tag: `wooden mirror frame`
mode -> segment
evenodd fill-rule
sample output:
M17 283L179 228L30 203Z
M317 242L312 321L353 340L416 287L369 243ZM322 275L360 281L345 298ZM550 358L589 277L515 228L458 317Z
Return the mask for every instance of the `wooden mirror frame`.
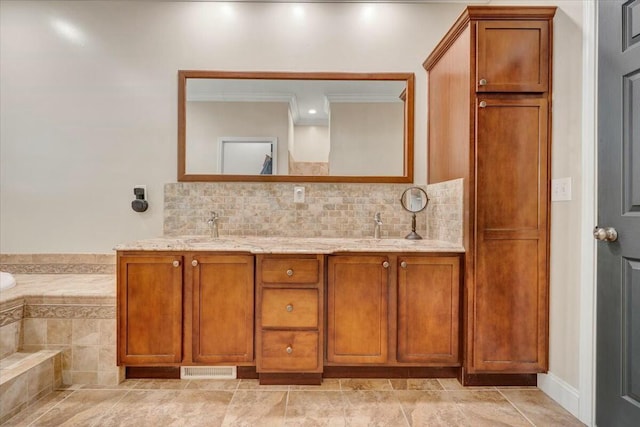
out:
M242 72L178 70L178 174L177 181L182 182L243 182L339 182L362 183L413 183L414 143L414 92L415 77L413 73L347 73L325 72L320 73L284 72ZM404 123L404 156L403 175L397 176L331 176L295 175L238 175L216 174L186 174L186 81L191 78L243 79L320 80L349 80L406 81L406 87L404 95L405 106Z

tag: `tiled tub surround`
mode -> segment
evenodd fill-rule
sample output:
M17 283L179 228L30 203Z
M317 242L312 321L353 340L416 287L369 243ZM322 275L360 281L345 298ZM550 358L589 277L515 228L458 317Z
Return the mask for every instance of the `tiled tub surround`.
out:
M400 203L401 194L412 184L393 184L259 183L173 183L165 185L164 236L208 235L210 231L207 223L211 210L219 214L218 226L220 236L320 237L333 238L368 238L374 235L374 213L381 212L383 224L381 238L402 238L411 231L411 214L403 209ZM434 186L438 199L443 198L446 209L428 209L417 214L417 232L426 238L429 221L448 227L458 223L460 230L438 234L453 243L461 244L462 192L461 180L450 185L440 184ZM305 203L293 203L294 187L298 185L305 186ZM431 200L430 204L441 205L438 201L434 200L429 185L425 188ZM441 213L447 215L442 220L438 217Z
M13 274L115 274L115 254L0 254L0 270L9 272Z
M114 385L121 381L121 370L116 365L116 334L115 299L116 287L114 274L16 274L17 286L0 294L0 332L3 359L16 351L29 353L41 350L61 350L62 380L64 384L91 384Z
M15 353L0 360L0 423L4 422L25 408L30 404L47 395L61 386L62 380L61 376L62 354L60 350L42 350L34 353Z

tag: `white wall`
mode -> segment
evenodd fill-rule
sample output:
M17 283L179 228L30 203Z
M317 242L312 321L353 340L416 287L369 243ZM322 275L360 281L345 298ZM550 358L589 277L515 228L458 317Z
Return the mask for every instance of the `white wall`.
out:
M330 175L363 175L397 176L403 174L404 170L403 150L404 144L404 103L332 103L330 127L331 150L329 155Z
M420 65L463 8L464 4L288 4L120 1L0 1L0 167L0 251L8 253L108 252L117 242L162 235L162 186L177 179L177 69L296 71L409 72L416 73L416 182L425 183L426 131L425 71ZM150 210L141 214L132 211L133 185L146 183L150 199Z
M581 130L582 68L583 0L545 1L494 1L490 4L530 4L559 6L554 19L553 85L552 178L570 177L572 181L572 201L551 202L551 254L550 301L550 372L572 388L579 389L579 343L580 283L582 267L580 262L581 240L581 210L582 196L580 192L582 176L581 168L582 156L581 150L582 140Z
M410 72L416 73L415 182L425 183L426 133L426 82L422 62L461 12L464 4L287 4L180 2L58 2L0 1L0 249L3 253L66 252L107 252L118 242L161 235L163 184L176 181L177 99L177 69L305 71ZM553 112L553 177L573 177L573 201L552 203L551 270L551 372L571 386L578 387L578 313L580 266L579 256L581 153L580 148L582 0L525 2L531 4L554 4L560 6L555 20ZM141 215L130 210L134 184L147 184L151 208Z
M186 106L188 120L186 126L186 173L191 174L212 174L219 173L218 162L219 137L277 137L278 146L277 159L278 169L277 174L287 174L288 168L288 103L264 102L211 102L187 101ZM260 162L256 174L260 172Z
M294 128L294 144L291 154L297 162L329 162L330 143L329 126L307 125L296 125Z

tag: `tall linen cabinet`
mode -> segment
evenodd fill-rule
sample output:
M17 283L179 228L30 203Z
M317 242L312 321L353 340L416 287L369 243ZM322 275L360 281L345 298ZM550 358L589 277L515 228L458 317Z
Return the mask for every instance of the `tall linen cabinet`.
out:
M467 8L424 63L428 76L428 182L432 184L459 178L464 178L464 212L465 280L463 304L463 383L470 384L484 374L532 374L548 370L549 208L551 121L552 25L555 7L508 7L472 6ZM504 375L489 375L495 379Z

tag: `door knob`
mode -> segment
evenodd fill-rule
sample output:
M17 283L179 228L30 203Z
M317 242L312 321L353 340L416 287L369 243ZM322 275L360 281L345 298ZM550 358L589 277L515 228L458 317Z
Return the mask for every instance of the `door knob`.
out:
M604 228L596 226L593 233L595 239L602 241L613 242L618 239L618 234L616 230L612 227L604 227Z
M480 79L479 81L479 85L482 86L488 85L487 84L487 80L485 79Z
M388 261L384 261L382 265L384 268L388 268L390 265Z
M196 267L198 265L198 261L197 260L193 260L191 264L192 264L193 267Z

